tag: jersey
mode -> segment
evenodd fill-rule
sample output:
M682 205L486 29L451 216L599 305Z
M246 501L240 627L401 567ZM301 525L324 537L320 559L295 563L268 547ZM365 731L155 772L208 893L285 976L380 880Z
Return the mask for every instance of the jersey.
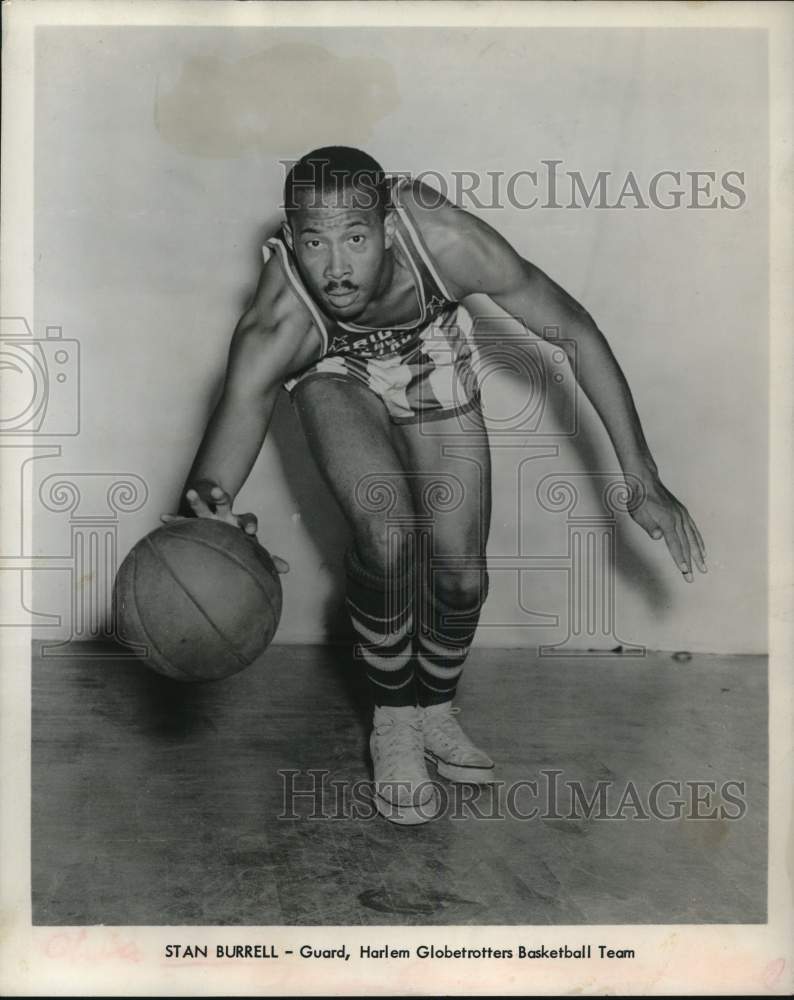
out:
M400 199L400 192L409 179L403 176L392 182L391 203L395 213L395 242L411 273L419 306L419 315L414 321L390 327L375 327L343 322L327 315L312 296L301 277L292 251L281 236L273 236L262 249L266 262L275 253L290 285L309 311L321 345L320 357L283 383L291 393L312 378L352 379L363 384L381 398L393 422L410 422L447 417L479 405L479 389L472 364L471 319L462 305L450 294L416 226Z

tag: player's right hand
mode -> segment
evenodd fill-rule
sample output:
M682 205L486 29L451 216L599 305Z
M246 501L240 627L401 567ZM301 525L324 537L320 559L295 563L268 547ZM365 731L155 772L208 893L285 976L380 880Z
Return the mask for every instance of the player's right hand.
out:
M258 521L256 515L250 512L238 515L232 511L232 499L218 484L204 483L198 488L191 488L185 493L185 498L195 516L220 520L240 528L249 536L255 537L258 529ZM289 564L280 557L270 554L278 573L285 573L289 571ZM180 515L162 514L160 520L166 523L182 519Z

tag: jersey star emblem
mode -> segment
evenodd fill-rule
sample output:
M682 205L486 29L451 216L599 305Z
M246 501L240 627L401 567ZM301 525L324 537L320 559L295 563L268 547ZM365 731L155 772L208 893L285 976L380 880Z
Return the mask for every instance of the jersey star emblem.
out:
M348 342L346 337L334 336L329 346L329 353L343 352L347 346Z
M440 296L433 294L427 301L427 305L428 311L434 311L441 308L445 305L446 300Z

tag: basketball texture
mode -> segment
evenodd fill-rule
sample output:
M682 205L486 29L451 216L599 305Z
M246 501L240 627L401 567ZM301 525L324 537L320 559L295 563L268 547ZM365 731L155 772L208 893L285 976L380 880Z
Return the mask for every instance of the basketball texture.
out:
M282 592L278 573L268 552L242 530L224 522L208 518L191 518L171 522L153 531L136 544L122 564L116 576L113 598L118 629L123 639L145 647L144 662L158 672L181 681L217 680L234 674L250 665L269 646L278 625L282 606Z

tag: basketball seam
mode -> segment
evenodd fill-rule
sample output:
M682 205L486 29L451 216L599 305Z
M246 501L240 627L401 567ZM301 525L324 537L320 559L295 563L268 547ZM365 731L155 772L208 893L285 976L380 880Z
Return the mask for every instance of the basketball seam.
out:
M138 614L138 622L152 650L156 653L158 658L168 665L169 669L182 676L186 679L190 679L191 675L174 664L167 658L162 650L153 639L149 631L146 627L141 616ZM173 679L178 679L171 672L165 676L169 676Z
M137 573L135 572L138 564L137 559L133 559L133 566L132 582L133 592L133 605L137 622L145 636L152 649L163 662L167 664L169 668L179 674L181 674L187 679L191 678L189 674L170 662L170 660L165 656L163 651L154 640L146 626L142 615L138 606ZM173 679L177 679L170 674L166 674Z
M251 661L244 659L239 653L232 642L215 624L210 618L199 602L190 592L164 556L153 543L150 538L146 538L146 542L156 557L177 584L217 635L228 647L238 662L245 666L249 666ZM226 550L218 549L213 546L206 546L227 556ZM232 557L233 561L238 561Z
M247 565L232 552L228 549L223 549L218 545L214 545L203 538L191 538L190 540L196 545L202 545L206 548L219 553L234 562L249 575L256 585L261 590L270 606L270 610L273 611L273 604L268 593ZM171 532L172 535L178 536L177 532Z
M275 611L270 595L247 565L229 550L220 547L200 538L191 538L191 542L204 546L230 559L245 571L262 593L270 608L271 615L274 619L277 617ZM171 532L172 535L178 536L177 532ZM178 580L177 580L181 586L185 586Z

